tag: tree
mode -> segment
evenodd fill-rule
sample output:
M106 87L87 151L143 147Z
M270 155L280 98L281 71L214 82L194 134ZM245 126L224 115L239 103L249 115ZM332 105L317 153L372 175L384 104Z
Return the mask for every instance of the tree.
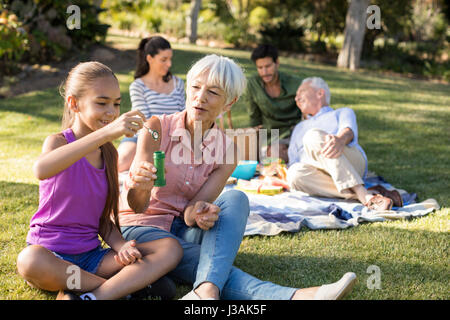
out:
M197 39L197 33L198 17L201 5L201 0L191 0L191 9L190 14L187 19L186 28L186 32L189 38L190 42L191 43L195 43Z
M359 68L360 61L363 43L366 27L366 10L371 0L351 0L351 2L347 12L344 33L344 43L337 60L337 67L349 68L351 71Z

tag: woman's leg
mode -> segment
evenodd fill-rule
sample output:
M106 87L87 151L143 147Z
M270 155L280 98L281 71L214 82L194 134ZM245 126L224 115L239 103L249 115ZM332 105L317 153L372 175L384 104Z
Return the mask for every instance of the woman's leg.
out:
M106 279L78 268L80 281L75 281L76 285L74 287L71 280L75 275L73 267L74 265L57 257L49 250L39 245L31 245L22 250L17 259L17 268L20 275L29 283L34 287L49 291L70 290L84 292L93 290L98 287L106 281Z
M218 222L215 227L207 231L203 231L198 228L189 228L179 219L174 221L172 232L183 239L179 242L183 245L183 258L179 265L168 275L189 283L194 283L195 293L203 299L208 297L219 298L227 300L268 300L313 299L318 287L300 289L281 286L268 281L262 281L235 267L232 264L239 248L245 229L249 208L248 199L243 192L235 190L223 193L215 202L221 209Z
M220 297L223 299L230 300L293 300L339 300L345 297L352 289L356 281L356 275L350 271L344 274L341 279L336 282L319 286L299 289L295 288L285 287L266 281L262 281L234 267Z
M222 289L226 282L242 240L249 212L249 204L247 196L243 192L236 190L230 190L222 194L214 203L220 207L219 219L215 223L214 227L207 231L204 231L198 228L180 228L174 233L188 243L183 245L184 252L184 256L182 261L172 273L185 281L192 283L193 277L195 274L194 288L196 293L203 298L210 297L218 298L219 293ZM194 244L202 242L200 246Z

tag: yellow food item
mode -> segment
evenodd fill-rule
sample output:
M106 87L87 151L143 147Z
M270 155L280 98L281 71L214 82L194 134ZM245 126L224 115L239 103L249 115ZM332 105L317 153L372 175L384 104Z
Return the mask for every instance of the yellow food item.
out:
M242 191L250 193L258 194L271 195L279 194L283 192L283 187L281 186L274 186L266 184L263 180L257 179L253 179L249 181L245 180L239 179L235 188Z

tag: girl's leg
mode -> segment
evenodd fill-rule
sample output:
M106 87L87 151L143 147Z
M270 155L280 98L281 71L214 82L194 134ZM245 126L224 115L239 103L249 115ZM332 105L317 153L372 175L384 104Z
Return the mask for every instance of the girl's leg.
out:
M138 290L154 282L176 267L182 256L182 250L177 240L170 238L165 238L149 242L139 243L137 246L143 257L134 263L123 267L117 264L114 258L114 252L112 251L106 255L99 268L97 274L102 274L106 275L109 272L115 273L117 268L121 270L102 284L92 292L98 300L103 300L118 299Z
M22 250L17 259L17 266L19 274L29 283L33 286L47 291L70 290L83 292L90 291L98 287L107 280L97 275L78 269L80 273L79 283L79 287L68 287L68 282L74 275L72 268L74 265L57 257L49 250L39 245L31 245Z

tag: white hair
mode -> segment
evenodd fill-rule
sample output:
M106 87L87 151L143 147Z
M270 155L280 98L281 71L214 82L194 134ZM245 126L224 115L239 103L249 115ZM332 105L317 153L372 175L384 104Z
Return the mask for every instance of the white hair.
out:
M211 54L202 58L195 63L188 72L186 77L187 85L197 76L204 72L209 71L207 83L211 85L217 85L225 91L226 97L226 105L234 99L238 100L245 90L246 84L246 78L240 66L235 63L232 59L222 56Z
M316 89L323 89L325 93L325 97L327 105L329 106L330 104L331 95L330 90L328 85L322 78L318 77L308 77L310 78L305 78L302 82L302 84L307 83L309 83L311 87L315 88Z

